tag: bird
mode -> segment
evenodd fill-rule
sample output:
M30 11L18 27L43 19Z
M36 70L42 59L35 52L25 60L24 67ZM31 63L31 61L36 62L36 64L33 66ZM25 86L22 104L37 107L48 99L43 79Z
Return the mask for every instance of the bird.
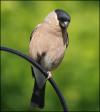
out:
M69 14L65 11L61 9L55 9L47 15L43 21L35 27L35 28L32 32L30 38L29 49L29 53L30 57L31 57L47 71L48 75L49 76L46 78L41 71L39 71L36 67L32 66L31 65L32 72L32 76L35 78L34 87L31 100L31 106L33 107L40 108L44 108L45 102L45 93L46 81L52 77L52 73L51 72L58 67L60 63L61 63L65 53L65 49L67 48L69 43L69 39L67 29L69 25L71 18Z

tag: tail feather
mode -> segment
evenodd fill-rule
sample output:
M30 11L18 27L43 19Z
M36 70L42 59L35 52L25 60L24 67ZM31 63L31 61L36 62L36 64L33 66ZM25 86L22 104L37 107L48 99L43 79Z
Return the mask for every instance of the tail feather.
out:
M46 85L45 83L42 89L39 88L35 80L34 88L31 100L31 105L32 107L36 107L43 108L45 103L45 85Z

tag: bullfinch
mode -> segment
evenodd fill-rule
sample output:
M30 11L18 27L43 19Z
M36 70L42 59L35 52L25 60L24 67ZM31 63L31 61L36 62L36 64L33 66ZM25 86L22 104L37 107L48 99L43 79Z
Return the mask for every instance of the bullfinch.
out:
M31 105L34 107L43 108L45 103L45 88L47 79L51 78L52 75L51 72L54 69L60 64L64 56L65 50L67 47L69 42L67 29L71 19L68 13L63 10L59 9L57 9L51 12L47 15L42 23L37 25L35 29L32 32L30 38L29 51L29 55L39 64L47 70L48 76L46 79L42 72L40 71L35 67L33 66L31 67L32 71L32 74L35 79L35 82L32 96L31 101Z

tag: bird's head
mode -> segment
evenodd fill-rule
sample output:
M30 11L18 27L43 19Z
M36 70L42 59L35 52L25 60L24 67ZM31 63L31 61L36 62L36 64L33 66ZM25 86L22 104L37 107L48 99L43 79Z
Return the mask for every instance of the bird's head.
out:
M57 9L53 11L54 12L49 13L47 17L45 18L45 22L49 22L47 23L57 26L55 25L59 25L61 28L66 29L68 26L70 22L70 18L71 19L68 13L60 9Z
M68 13L60 9L56 9L55 12L56 12L59 23L59 26L60 24L61 28L65 28L63 29L67 28L70 22L70 18L71 19Z

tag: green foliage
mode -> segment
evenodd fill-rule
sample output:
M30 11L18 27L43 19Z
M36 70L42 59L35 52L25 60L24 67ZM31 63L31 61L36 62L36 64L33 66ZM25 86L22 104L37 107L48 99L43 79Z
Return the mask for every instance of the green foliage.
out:
M63 9L68 12L71 16L71 22L68 29L70 42L63 61L59 67L53 73L53 77L58 85L66 100L68 107L70 111L80 111L78 110L85 111L98 111L99 107L99 51L99 4L97 1L91 2L93 1L7 1L2 1L1 4L1 45L4 46L19 50L24 53L28 54L29 43L30 37L31 32L37 24L41 23L46 15L53 10L57 8ZM29 110L30 102L31 97L33 88L34 81L32 78L31 73L30 64L16 56L7 53L1 52L1 110ZM46 102L44 110L62 110L60 103L54 91L49 83L47 81L46 94L46 99L45 97Z

